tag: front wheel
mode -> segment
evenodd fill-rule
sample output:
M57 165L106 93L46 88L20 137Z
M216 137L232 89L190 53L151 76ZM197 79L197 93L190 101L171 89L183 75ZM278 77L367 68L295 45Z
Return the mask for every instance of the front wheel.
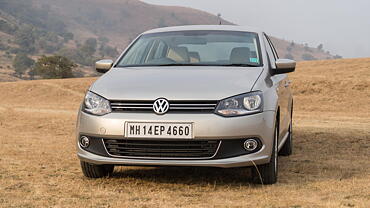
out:
M113 165L96 165L82 161L80 162L82 171L85 176L89 178L100 178L111 175L113 173L114 167Z
M278 134L279 136L278 126L276 125L274 133L274 138L271 157L270 162L266 164L260 165L257 166L252 169L252 176L255 182L261 184L274 184L277 182L278 168Z

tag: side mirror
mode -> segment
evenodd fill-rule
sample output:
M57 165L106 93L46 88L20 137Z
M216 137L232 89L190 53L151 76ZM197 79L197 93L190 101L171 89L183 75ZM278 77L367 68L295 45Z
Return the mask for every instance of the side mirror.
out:
M113 65L113 61L111 60L105 59L107 60L101 60L96 62L95 64L95 68L97 72L101 73L105 73L111 69Z
M277 59L275 65L276 63L276 69L274 70L274 74L283 74L287 73L294 72L296 67L296 61L288 59Z

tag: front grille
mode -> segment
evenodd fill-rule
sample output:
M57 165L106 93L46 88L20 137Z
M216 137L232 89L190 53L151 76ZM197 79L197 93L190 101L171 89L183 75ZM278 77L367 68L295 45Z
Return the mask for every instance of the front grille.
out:
M121 140L113 139L104 139L104 144L109 154L113 156L122 157L146 158L151 159L159 158L164 159L200 159L211 158L215 155L219 145L220 141L213 140L209 141L180 140L173 141L167 140L160 141L156 140L135 140L119 139Z
M210 113L214 112L215 109L217 105L217 101L169 101L170 105L169 112L199 112ZM112 110L114 112L149 112L153 111L153 105L154 101L110 101Z

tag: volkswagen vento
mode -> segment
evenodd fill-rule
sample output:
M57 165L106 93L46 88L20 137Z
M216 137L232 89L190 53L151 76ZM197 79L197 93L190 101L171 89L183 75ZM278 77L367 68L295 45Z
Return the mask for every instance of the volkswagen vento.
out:
M96 63L96 70L105 74L89 87L79 112L77 123L77 149L83 173L86 177L97 178L107 176L111 174L115 166L127 165L144 166L201 166L227 168L242 167L252 167L252 174L258 183L271 184L276 183L278 172L278 155L290 155L292 151L292 122L293 100L287 73L295 71L296 62L292 60L280 59L269 37L263 32L257 29L238 26L186 26L162 28L144 32L115 60L101 60Z

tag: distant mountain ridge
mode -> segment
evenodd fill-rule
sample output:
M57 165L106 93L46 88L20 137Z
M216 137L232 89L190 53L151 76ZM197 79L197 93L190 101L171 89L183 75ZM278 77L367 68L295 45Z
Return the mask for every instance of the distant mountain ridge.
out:
M137 0L75 0L66 2L65 0L0 0L0 60L1 64L0 71L0 81L17 80L18 78L13 76L14 72L12 61L17 53L25 53L34 59L44 54L48 55L57 53L67 56L82 66L90 65L97 59L104 57L114 58L120 52L139 34L147 30L160 27L180 25L218 24L219 20L217 16L195 9L180 7L151 5ZM335 57L320 48L312 48L300 44L296 44L273 37L273 42L275 43L282 58L293 58L297 60L331 59ZM93 75L91 68L81 67L79 76ZM222 19L222 24L232 24L232 23Z

